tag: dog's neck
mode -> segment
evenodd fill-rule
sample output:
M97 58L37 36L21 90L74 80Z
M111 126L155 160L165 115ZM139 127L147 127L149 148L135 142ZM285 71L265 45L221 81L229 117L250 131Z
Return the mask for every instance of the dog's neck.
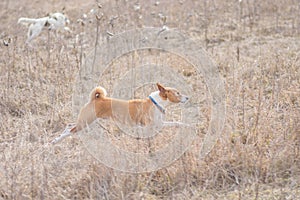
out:
M165 107L168 103L168 101L166 100L164 100L160 97L159 92L160 91L154 91L156 92L152 92L149 96L150 99L157 108L163 113L165 113Z

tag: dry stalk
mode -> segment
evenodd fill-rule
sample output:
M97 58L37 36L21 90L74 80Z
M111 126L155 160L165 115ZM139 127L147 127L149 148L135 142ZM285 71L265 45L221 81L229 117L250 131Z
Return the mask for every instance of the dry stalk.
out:
M206 50L208 49L209 41L208 37L209 21L208 11L207 4L207 0L205 0L204 3L204 9L205 25L204 36L205 40Z
M256 176L255 191L255 200L257 200L259 197L260 183L262 178L262 174L263 154L261 148L259 151L259 155L257 156L259 156L258 161L259 162L257 166L256 167Z
M48 30L47 33L47 47L46 45L47 52L47 56L46 67L48 68L52 67L50 66L51 60L51 37L50 30Z
M97 54L97 50L99 43L100 26L100 22L103 16L103 14L99 15L94 16L96 17L96 36L94 48L94 54L92 68L92 72L94 72L94 67Z
M31 160L31 167L30 172L31 180L30 178L31 182L30 180L31 193L30 194L32 199L36 198L35 197L35 180L34 180L36 176L34 166L34 158L32 155Z
M245 134L246 129L245 114L245 88L244 84L245 84L243 80L241 84L242 84L242 116L243 130L243 134Z
M10 87L11 70L11 67L9 63L10 62L5 62L5 64L7 67L7 75L6 90L6 95L5 95L7 103L9 101ZM10 57L9 48L8 46L7 49L7 57ZM6 59L5 61L7 61Z

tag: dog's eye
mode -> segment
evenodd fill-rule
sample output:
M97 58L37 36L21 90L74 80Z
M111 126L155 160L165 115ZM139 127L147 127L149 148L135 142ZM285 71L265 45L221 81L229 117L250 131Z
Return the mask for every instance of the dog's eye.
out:
M100 96L99 92L98 94L97 92L95 95L96 98L99 98Z

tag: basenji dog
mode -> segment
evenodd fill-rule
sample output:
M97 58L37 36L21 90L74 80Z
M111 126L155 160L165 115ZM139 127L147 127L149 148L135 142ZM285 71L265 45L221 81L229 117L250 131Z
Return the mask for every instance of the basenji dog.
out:
M66 25L70 23L69 19L62 13L56 12L58 13L49 14L48 16L40 18L26 18L22 17L18 19L18 23L21 24L28 25L29 23L28 35L27 33L28 39L27 37L26 43L28 43L32 40L38 36L45 27L48 27L49 30L65 30L69 32L70 32L70 30Z
M124 100L113 98L107 97L107 93L105 89L101 87L96 87L90 94L90 99L88 103L82 108L79 114L77 121L75 125L68 126L60 137L56 138L52 143L55 143L67 136L77 132L83 129L89 125L98 118L111 118L119 123L123 123L131 125L137 125L141 126L154 125L161 122L163 126L168 125L179 125L183 123L179 122L165 122L162 117L165 113L165 107L170 103L186 103L190 98L180 93L177 89L169 87L165 87L158 83L157 84L158 91L153 92L145 99L140 99Z

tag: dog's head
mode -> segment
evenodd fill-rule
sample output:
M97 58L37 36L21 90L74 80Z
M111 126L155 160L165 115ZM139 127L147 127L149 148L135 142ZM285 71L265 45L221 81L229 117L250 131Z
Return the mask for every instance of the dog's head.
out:
M102 87L99 86L97 87L91 92L90 97L90 101L92 101L103 98L107 96L107 94L106 90Z
M159 83L157 83L157 85L159 92L160 97L164 100L169 100L170 102L177 103L184 103L188 101L189 97L186 96L180 93L177 89L169 87L165 87L163 86Z
M67 15L63 13L57 12L55 13L49 13L48 16L51 22L56 24L56 26L64 26L70 24L70 20L69 20Z

